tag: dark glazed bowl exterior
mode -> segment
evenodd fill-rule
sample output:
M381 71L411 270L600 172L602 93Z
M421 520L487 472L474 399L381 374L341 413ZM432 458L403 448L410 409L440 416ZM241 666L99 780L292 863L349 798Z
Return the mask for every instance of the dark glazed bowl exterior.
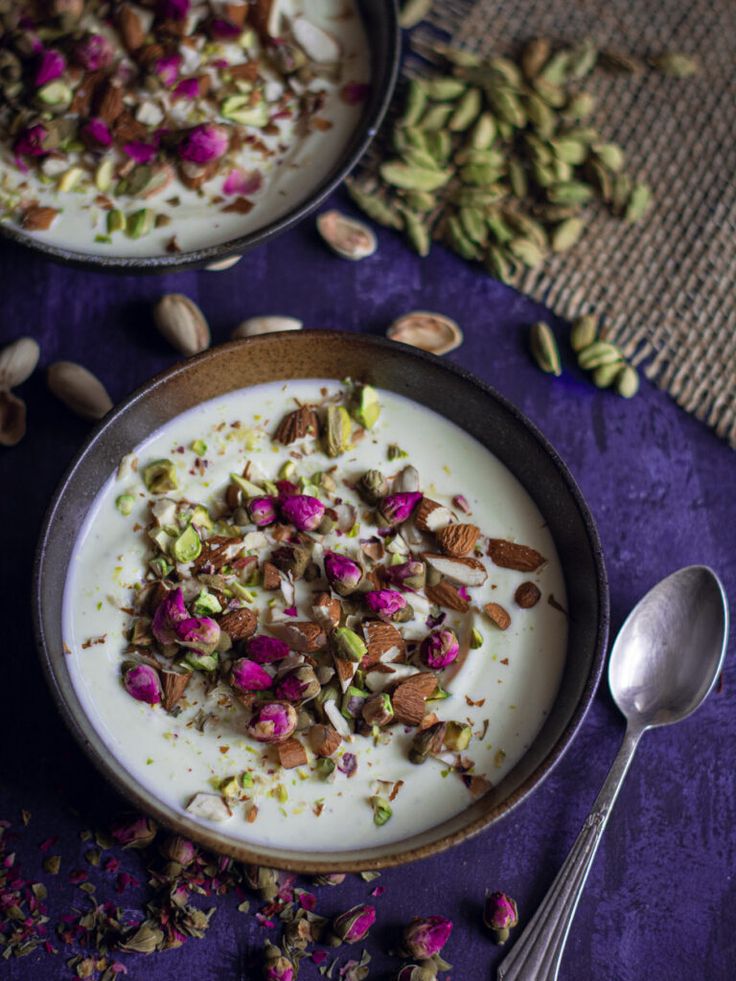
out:
M168 273L205 266L234 255L241 255L253 248L266 242L297 224L317 209L355 167L377 132L391 100L397 79L400 53L400 38L396 0L357 0L371 48L371 90L360 121L342 156L333 169L310 195L288 213L265 226L231 241L201 249L157 256L129 257L79 252L46 242L6 223L0 223L0 234L19 244L66 264L82 268L125 273Z
M66 473L47 513L36 557L34 592L34 618L39 652L53 695L69 727L94 764L134 805L204 845L246 861L303 871L358 871L400 864L438 852L490 826L528 796L539 784L569 746L593 698L605 658L609 617L608 587L600 543L593 519L568 469L539 431L509 402L467 372L410 347L374 337L329 331L305 331L261 336L220 346L160 374L116 408L99 424ZM204 401L241 388L273 380L316 377L342 379L348 376L362 379L425 404L461 426L498 457L521 482L542 512L556 543L567 586L569 610L568 654L560 691L540 732L522 759L496 787L457 816L429 830L399 842L332 854L312 854L296 842L292 850L245 845L200 825L150 796L110 755L84 713L73 686L62 646L62 594L72 549L88 509L106 478L115 470L121 457L176 415Z

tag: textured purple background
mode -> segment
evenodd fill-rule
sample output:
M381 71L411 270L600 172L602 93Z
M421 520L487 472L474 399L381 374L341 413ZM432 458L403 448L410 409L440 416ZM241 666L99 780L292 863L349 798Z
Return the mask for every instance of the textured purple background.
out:
M391 233L381 233L379 254L355 265L327 254L310 221L223 273L189 273L159 278L117 278L61 268L9 246L0 247L3 288L0 335L3 344L26 332L40 340L43 365L58 359L79 360L99 375L116 401L176 359L152 326L151 305L163 292L184 291L201 305L219 342L246 316L275 312L299 316L307 325L382 333L393 318L415 307L443 311L461 322L466 344L449 357L475 372L518 404L556 445L582 487L601 530L610 575L614 631L637 599L662 576L690 562L715 566L732 596L736 582L734 503L736 468L732 451L648 384L631 403L594 389L572 366L559 382L539 374L526 353L524 326L543 313L542 308L439 249L421 262ZM734 666L728 663L723 691L713 696L694 718L645 738L614 812L577 915L561 974L572 981L717 981L732 977L736 958L736 814ZM52 918L80 903L83 895L66 881L70 870L84 866L81 829L107 825L122 803L98 778L63 727L46 690L33 649L28 598L33 549L44 508L62 472L89 429L51 398L39 371L21 389L29 407L29 434L16 449L2 451L3 635L0 698L4 735L0 812L19 834L15 847L26 877L48 882ZM553 880L606 774L623 734L623 724L605 691L601 691L576 741L560 765L532 798L490 831L442 856L382 875L378 925L367 945L374 957L371 978L394 978L399 962L381 953L392 944L397 925L418 913L448 914L457 926L446 951L455 981L491 978L501 956L479 925L484 890L502 888L517 898L524 924ZM125 959L132 977L161 981L259 977L252 957L266 933L228 897L220 901L209 935L178 950ZM69 977L62 958L37 953L22 961L0 962L0 977L33 981ZM331 913L367 898L373 886L355 878L339 889L320 889L319 912ZM51 833L61 836L62 872L55 880L41 874L38 844ZM98 876L98 896L120 901L103 874ZM20 808L33 812L29 828L20 828ZM138 872L136 854L125 853L128 871ZM308 963L301 977L318 978L317 970ZM123 902L135 906L133 892Z

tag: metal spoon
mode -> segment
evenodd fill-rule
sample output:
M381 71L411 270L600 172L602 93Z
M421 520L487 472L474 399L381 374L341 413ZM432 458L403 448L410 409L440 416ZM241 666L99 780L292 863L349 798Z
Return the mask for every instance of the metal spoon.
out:
M649 729L680 721L696 710L711 691L720 672L726 652L729 616L725 592L716 574L705 566L692 566L679 570L656 585L636 606L622 626L611 652L607 677L613 699L628 722L623 743L589 815L571 851L541 905L498 970L498 981L555 981L575 911L611 811L642 734Z

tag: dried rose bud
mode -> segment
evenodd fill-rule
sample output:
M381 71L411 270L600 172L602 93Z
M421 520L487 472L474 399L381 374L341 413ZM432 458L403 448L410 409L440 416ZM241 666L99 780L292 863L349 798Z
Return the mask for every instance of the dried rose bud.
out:
M63 73L66 67L65 59L61 53L52 49L46 49L40 55L40 61L34 79L34 84L39 88L60 77Z
M261 898L266 902L270 902L278 896L279 888L279 874L277 870L269 867L254 865L244 865L245 879L250 888L258 892Z
M170 54L156 61L154 66L154 70L165 86L173 86L177 80L182 62L182 57L178 54Z
M283 954L279 948L267 941L265 952L264 974L263 975L266 981L294 981L296 976L293 963Z
M280 501L282 501L288 497L297 496L299 493L299 489L297 485L287 479L282 479L275 482L278 492Z
M182 160L192 163L203 165L219 159L227 152L229 144L229 134L226 127L211 123L205 123L191 128L179 144L178 152Z
M416 560L412 560L392 566L388 566L383 572L384 579L391 585L401 588L408 588L416 590L423 588L426 580L426 567L423 562Z
M197 849L193 842L179 835L169 835L159 846L159 850L162 856L169 861L178 863L181 867L187 867L193 862L197 854Z
M401 968L397 977L397 981L436 981L437 975L437 967L433 961L427 961L422 965L408 964Z
M221 632L218 623L209 617L191 617L179 622L175 625L176 641L179 645L190 649L203 655L209 655L213 653L219 643Z
M137 700L152 704L160 703L162 696L162 691L159 676L156 669L146 664L139 664L125 671L123 677L123 684L127 693Z
M98 149L108 147L112 144L113 140L112 134L106 123L101 118L93 117L81 128L81 136L90 149Z
M113 46L107 38L99 34L87 34L74 47L73 54L75 62L87 71L97 71L108 66L113 60Z
M321 691L321 686L312 667L307 664L303 664L288 673L276 684L275 695L279 699L291 702L300 702L314 697Z
M132 819L117 821L111 829L111 834L114 840L124 848L142 849L152 843L156 836L159 827L151 818L144 816L138 816Z
M27 156L32 157L44 156L50 151L44 147L44 142L48 136L48 132L43 125L37 124L21 131L16 139L13 148L16 158Z
M177 643L177 636L176 629L177 624L188 619L189 615L185 605L181 587L167 592L164 598L156 608L151 625L151 630L156 640L161 644L165 645Z
M265 527L274 523L277 518L277 499L269 496L251 498L247 503L247 510L251 521L258 527Z
M502 945L507 941L511 929L517 925L518 921L517 905L513 898L501 892L494 892L487 895L484 904L483 918L484 924L493 934L497 944Z
M297 712L289 702L267 702L256 710L247 727L248 734L254 739L260 742L271 743L282 742L291 736L295 730L297 722Z
M370 905L360 904L337 916L332 923L332 935L329 942L332 947L344 942L349 944L359 942L366 937L376 918L376 909Z
M382 500L379 507L379 514L385 524L392 526L402 523L409 519L414 510L424 496L418 492L408 492L389 495Z
M346 878L346 874L342 873L327 873L315 876L313 880L315 885L320 886L337 886L343 884Z
M424 918L416 918L404 929L403 940L405 949L412 958L423 959L429 959L440 953L447 942L454 926L450 920L442 916L435 915Z
M453 630L446 628L432 631L421 644L421 655L424 662L432 669L440 670L448 666L457 659L460 649L458 640Z
M394 590L386 589L382 590L370 591L363 594L363 599L370 610L377 614L390 618L394 616L407 606L407 601L402 594Z
M339 595L344 597L349 595L355 591L363 578L363 570L358 563L347 557L328 550L324 555L324 567L325 575L332 589Z
M388 483L384 475L378 470L372 469L364 473L359 482L356 489L362 498L370 505L375 505L388 494Z
M233 662L231 670L231 682L238 690L246 692L261 691L269 689L273 683L273 679L257 662L244 658L240 658Z
M290 650L287 644L283 641L277 638L264 635L256 635L248 640L247 645L247 652L250 658L259 664L273 663L285 659L289 654Z
M293 524L298 531L313 531L317 529L321 522L325 512L325 506L319 499L306 495L297 494L282 499L281 508L282 517L289 523Z

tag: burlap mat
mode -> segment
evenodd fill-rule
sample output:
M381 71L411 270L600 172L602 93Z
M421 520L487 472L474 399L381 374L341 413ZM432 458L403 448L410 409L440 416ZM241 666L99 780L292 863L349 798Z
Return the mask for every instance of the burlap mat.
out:
M697 77L680 80L649 72L637 77L596 71L584 84L599 100L591 121L626 150L628 172L652 185L655 202L646 220L632 227L600 210L576 248L548 259L540 269L525 272L517 286L567 317L591 310L602 316L608 334L646 374L681 405L736 448L736 2L725 0L436 0L429 18L412 33L413 48L423 54L438 30L449 35L453 43L473 50L502 52L531 37L542 35L564 42L592 37L599 45L638 56L675 50L697 55L703 68Z

